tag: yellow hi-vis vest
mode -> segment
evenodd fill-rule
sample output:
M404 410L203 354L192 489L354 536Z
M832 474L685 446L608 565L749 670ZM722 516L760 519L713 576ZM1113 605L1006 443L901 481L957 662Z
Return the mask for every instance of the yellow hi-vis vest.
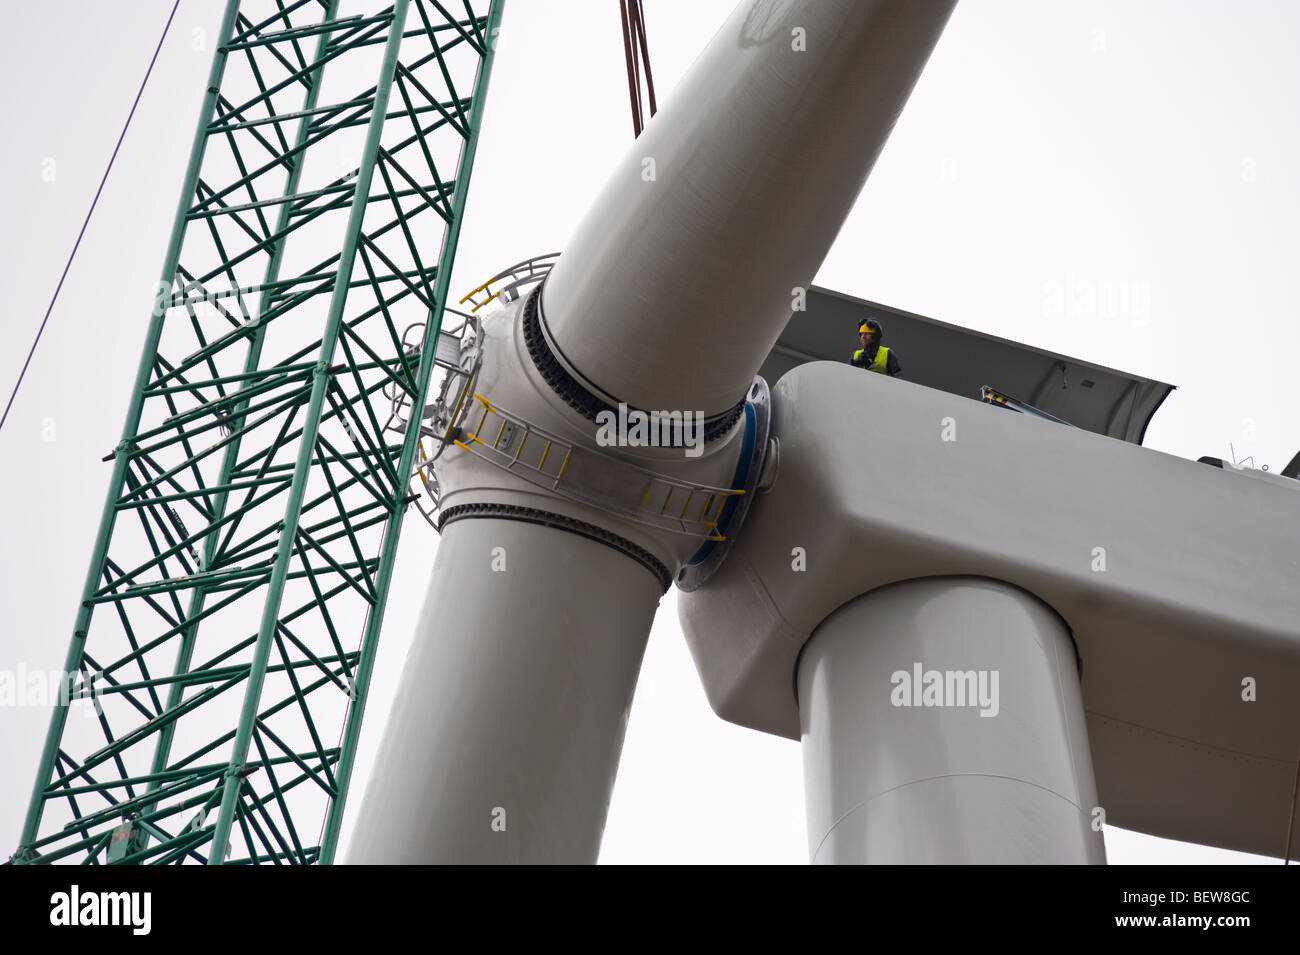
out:
M887 368L888 348L884 346L879 346L871 364L866 366L866 370L887 374ZM853 360L858 361L864 353L865 349L857 349L853 355Z

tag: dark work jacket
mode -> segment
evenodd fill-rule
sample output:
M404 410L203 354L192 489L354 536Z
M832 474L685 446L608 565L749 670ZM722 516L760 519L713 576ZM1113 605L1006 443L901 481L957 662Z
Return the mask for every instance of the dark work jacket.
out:
M850 363L856 367L866 368L870 366L880 345L874 344L863 350L862 356L856 360L851 357ZM895 349L889 346L886 361L886 369L889 376L894 377L900 375L901 367ZM855 348L854 353L859 350Z

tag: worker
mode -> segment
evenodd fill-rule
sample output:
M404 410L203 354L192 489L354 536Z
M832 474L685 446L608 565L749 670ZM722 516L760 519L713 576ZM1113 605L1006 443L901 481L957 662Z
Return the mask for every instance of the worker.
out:
M858 328L861 347L852 354L851 365L895 377L901 373L901 366L894 351L882 345L883 329L879 321L873 318L866 318Z

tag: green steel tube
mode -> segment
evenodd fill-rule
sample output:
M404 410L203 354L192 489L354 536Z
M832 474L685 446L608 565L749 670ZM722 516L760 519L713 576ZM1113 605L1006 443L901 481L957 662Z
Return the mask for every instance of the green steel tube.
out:
M210 524L215 525L222 521L229 496L227 489L243 438L237 435L227 447L221 468ZM258 308L259 313L244 368L244 375L250 375L259 368L266 327L262 320L265 310L266 291L262 293ZM173 671L174 675L188 672L197 638L198 628L196 624L183 634ZM160 732L151 772L158 773L166 768L176 727L176 723L170 723ZM287 239L282 239L276 246L268 263L262 285L266 286L277 281ZM311 72L312 82L304 100L304 111L316 108L324 65ZM284 196L293 196L301 179L305 156L300 154L286 180ZM209 589L204 583L193 591L185 619L191 619L202 610ZM247 409L250 392L256 392L259 387L255 378L250 378L250 384L238 398L231 417L241 420ZM220 539L218 529L214 527L204 546L204 569L210 566ZM291 219L292 203L287 201L281 205L274 235L278 235L288 227ZM300 149L308 137L311 124L309 117L301 120L294 149ZM180 703L185 686L176 682L169 694L166 709L170 710ZM319 62L326 52L330 31L320 33L314 62ZM338 0L330 0L324 19L331 22L337 16Z
M347 716L336 775L338 793L331 802L326 821L320 857L320 864L332 864L337 847L380 633L405 510L399 500L384 538L376 582L376 601L367 621L354 683L354 697ZM462 148L457 171L457 183L452 220L444 236L434 294L435 312L428 317L419 373L419 399L412 402L412 411L421 407L429 385L444 306L451 278L451 267L457 248L494 57L494 38L503 14L505 0L492 0L485 34L486 48L473 89L469 135ZM403 476L412 474L419 427L407 427L398 473ZM405 492L404 486L398 490L399 499Z
M282 529L234 745L223 785L222 801L208 857L208 865L223 864L235 813L239 779L251 740L267 664L306 485L311 459L314 454L321 410L330 375L329 366L336 345L355 261L372 179L393 82L409 0L396 0L362 157L358 178L318 361L311 400L304 427Z
M72 639L64 665L64 679L69 681L82 664L85 640L93 611L92 597L105 559L117 512L114 505L123 485L129 456L126 450L139 425L144 397L161 335L165 310L154 307L132 394L108 492L108 497L101 519ZM174 280L186 224L185 212L195 191L207 139L206 129L214 112L227 58L224 46L232 36L240 0L228 0L192 148L159 284L170 288ZM57 752L67 718L67 704L60 702L54 708L18 851L35 840L44 806L44 791L52 776Z

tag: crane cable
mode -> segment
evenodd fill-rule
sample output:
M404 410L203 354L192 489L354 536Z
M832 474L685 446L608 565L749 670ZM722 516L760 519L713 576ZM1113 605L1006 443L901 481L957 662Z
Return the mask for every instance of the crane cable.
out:
M641 70L644 66L646 88L648 95L648 115L652 116L657 112L657 107L651 70L643 15L640 0L619 0L634 133L634 138L639 137L647 117L643 112L641 86Z
M0 418L0 429L4 425L51 314L75 256L117 156L142 95L179 6L180 0L176 0L162 32L141 84L98 187L50 302L5 408Z

